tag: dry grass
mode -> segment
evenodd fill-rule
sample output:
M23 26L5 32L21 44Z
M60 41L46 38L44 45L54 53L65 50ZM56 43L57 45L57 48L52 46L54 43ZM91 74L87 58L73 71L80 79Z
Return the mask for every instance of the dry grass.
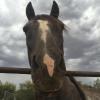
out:
M97 90L92 87L81 86L86 95L88 99L89 100L100 100L100 90Z

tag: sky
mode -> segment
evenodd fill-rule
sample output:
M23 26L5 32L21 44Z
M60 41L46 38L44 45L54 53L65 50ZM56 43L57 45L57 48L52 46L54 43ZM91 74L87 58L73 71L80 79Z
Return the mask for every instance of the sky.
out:
M67 34L64 30L64 56L67 70L72 70L93 71L100 71L100 0L56 0L59 6L60 12L59 19L63 22L70 28L68 33ZM53 0L0 0L0 66L4 66L4 67L8 66L13 67L29 67L27 55L27 52L25 38L26 38L24 33L22 29L25 24L28 20L27 21L25 10L27 5L29 1L31 1L35 11L36 15L41 14L49 14L52 6ZM22 75L14 74L16 75L10 74L0 74L0 80L4 82L9 81L17 84L26 80L31 80L31 76L29 75ZM82 82L90 83L97 78L80 78L78 79L84 81Z

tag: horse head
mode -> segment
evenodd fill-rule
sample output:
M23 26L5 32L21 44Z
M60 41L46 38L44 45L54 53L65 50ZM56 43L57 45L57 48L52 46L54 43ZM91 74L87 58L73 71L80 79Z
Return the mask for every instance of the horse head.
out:
M28 20L28 21L23 28L24 31L26 35L26 41L28 53L29 61L29 63L31 67L33 72L32 76L34 81L39 79L44 84L48 84L45 82L49 82L51 84L53 81L54 83L56 82L54 81L59 79L56 77L60 77L62 74L62 72L66 70L63 57L63 34L64 26L63 22L62 22L58 19L59 13L59 9L58 5L54 0L52 7L50 15L44 15L46 14L40 15L35 15L34 9L33 8L31 3L30 1L26 8L26 13ZM54 87L57 85L55 83L55 86Z

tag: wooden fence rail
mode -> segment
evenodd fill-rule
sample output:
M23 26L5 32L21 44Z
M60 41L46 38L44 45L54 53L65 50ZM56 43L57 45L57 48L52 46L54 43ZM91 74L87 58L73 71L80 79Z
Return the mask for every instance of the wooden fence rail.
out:
M66 71L66 73L63 73L67 76L71 76L80 77L100 77L100 72L96 72L84 71ZM31 73L31 69L29 68L16 68L12 67L14 68L10 67L0 67L0 73L6 73L15 74L13 73L18 74L30 74Z

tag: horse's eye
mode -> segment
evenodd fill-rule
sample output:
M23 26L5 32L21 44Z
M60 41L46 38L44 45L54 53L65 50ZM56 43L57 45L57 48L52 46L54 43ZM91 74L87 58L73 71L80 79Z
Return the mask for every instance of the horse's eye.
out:
M23 28L23 31L26 33L28 30L28 28L26 24Z

